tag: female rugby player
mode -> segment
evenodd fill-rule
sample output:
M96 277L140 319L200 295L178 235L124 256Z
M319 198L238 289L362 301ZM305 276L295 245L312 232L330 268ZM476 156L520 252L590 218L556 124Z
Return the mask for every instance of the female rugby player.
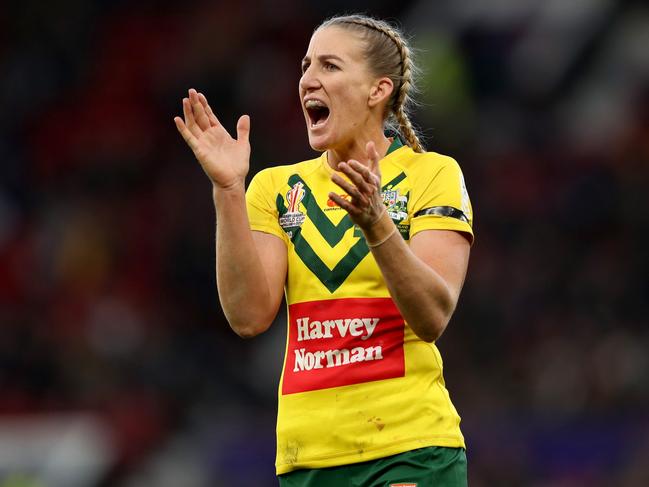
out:
M368 17L356 15L331 18L315 29L302 63L299 95L311 147L321 153L318 158L293 164L270 167L256 174L246 192L243 184L249 169L249 116L238 119L236 140L223 128L203 95L192 89L183 101L184 118L175 117L177 127L212 183L217 219L216 241L218 294L231 328L242 337L253 337L270 327L285 293L288 306L287 346L279 389L276 466L281 486L463 486L467 483L465 445L459 426L460 418L451 401L442 376L442 361L435 343L445 329L456 306L465 277L472 240L472 211L460 168L452 158L424 150L408 116L415 71L409 45L391 24Z

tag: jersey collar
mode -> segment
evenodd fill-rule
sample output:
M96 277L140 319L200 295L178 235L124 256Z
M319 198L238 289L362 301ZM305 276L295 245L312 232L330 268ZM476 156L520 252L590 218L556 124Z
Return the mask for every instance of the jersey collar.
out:
M395 136L392 142L387 151L386 156L403 146L403 144L400 140L398 136Z
M386 157L397 150L403 147L404 145L398 136L394 136L393 140L390 145L385 155L382 159ZM327 151L325 151L321 154L320 158L322 162L322 165L329 174L336 172L329 165L327 161Z

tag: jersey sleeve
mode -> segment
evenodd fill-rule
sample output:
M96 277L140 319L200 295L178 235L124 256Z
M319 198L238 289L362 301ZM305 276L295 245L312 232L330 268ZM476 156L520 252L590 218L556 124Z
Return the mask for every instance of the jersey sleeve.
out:
M471 204L462 172L457 162L452 158L435 154L426 154L426 158L421 161L415 179L417 183L413 186L411 199L412 205L409 211L411 219L410 237L423 230L453 230L463 233L473 244L474 236L472 227L473 221L473 214ZM441 157L441 161L435 159Z
M288 244L288 239L285 233L279 224L278 217L278 211L275 199L277 191L274 191L274 187L272 183L272 177L271 168L260 171L254 176L250 183L246 192L246 204L251 230L272 234L277 236Z

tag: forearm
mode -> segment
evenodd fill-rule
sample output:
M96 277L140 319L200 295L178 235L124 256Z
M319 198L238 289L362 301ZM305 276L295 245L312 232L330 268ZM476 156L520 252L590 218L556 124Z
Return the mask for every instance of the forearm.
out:
M454 310L457 298L442 277L413 253L398 232L394 232L395 225L386 213L369 229L363 231L369 244L381 242L392 233L389 238L379 245L370 249L381 271L391 296L405 320L417 335L424 341L434 341L442 334Z
M219 299L225 315L234 331L242 337L251 337L266 330L274 317L274 312L266 276L252 236L245 201L245 190L242 183L241 187L213 190L213 196L216 212L216 263L217 285Z

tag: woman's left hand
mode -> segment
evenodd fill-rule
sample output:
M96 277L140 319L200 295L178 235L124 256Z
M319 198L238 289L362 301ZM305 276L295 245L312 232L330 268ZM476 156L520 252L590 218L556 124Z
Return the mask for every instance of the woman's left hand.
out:
M386 211L381 193L381 176L379 166L380 156L376 149L374 142L370 141L366 146L367 159L364 163L352 159L346 162L341 162L337 169L348 177L351 183L336 173L332 174L332 181L340 187L351 199L346 199L333 192L328 193L329 198L348 212L353 222L364 230L369 230L381 217Z

